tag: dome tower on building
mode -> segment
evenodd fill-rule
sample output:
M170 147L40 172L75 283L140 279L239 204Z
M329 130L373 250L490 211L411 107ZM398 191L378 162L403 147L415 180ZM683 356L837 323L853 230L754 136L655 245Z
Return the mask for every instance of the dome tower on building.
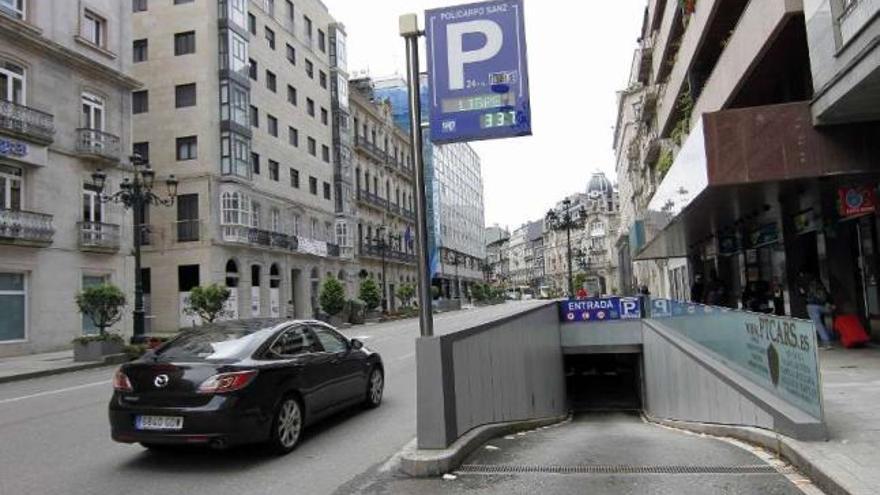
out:
M611 198L615 189L612 184L603 172L594 172L588 184L586 193L589 198L595 199L600 197Z

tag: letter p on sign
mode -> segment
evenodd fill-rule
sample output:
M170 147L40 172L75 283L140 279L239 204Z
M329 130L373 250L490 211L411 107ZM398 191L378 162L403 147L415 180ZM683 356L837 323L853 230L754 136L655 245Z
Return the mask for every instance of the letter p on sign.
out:
M457 23L447 24L448 63L449 89L454 90L464 89L464 70L466 64L488 61L499 53L503 45L504 36L501 26L492 20L475 20ZM482 34L486 40L484 45L479 49L464 51L464 37L469 34Z

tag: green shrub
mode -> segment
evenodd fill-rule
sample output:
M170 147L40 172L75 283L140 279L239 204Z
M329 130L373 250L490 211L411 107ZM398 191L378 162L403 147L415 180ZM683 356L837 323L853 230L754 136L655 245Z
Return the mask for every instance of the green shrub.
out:
M367 310L375 310L381 303L381 294L378 286L373 279L368 278L361 281L359 292L359 298L365 303Z
M210 323L223 316L227 316L230 312L226 310L225 305L231 294L230 290L226 286L219 284L213 284L203 287L194 287L186 301L187 306L184 310L186 314L199 316L204 321Z
M439 287L435 286L432 286L431 289L432 298L434 299L438 299L440 296L440 291Z
M345 290L342 284L336 278L328 278L324 283L320 291L319 300L320 305L324 312L332 316L339 314L344 309L345 301Z
M75 295L75 302L80 312L88 317L99 330L98 337L104 338L106 328L116 323L122 318L125 305L127 304L125 294L115 285L106 283L90 287Z
M415 295L415 289L411 284L406 284L399 287L396 292L397 297L401 300L401 302L404 307L408 307L410 306Z

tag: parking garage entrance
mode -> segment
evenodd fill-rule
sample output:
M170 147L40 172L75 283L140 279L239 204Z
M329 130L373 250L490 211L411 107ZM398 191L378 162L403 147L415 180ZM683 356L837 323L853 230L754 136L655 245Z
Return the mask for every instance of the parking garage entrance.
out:
M640 353L585 353L583 354L568 354L564 356L566 390L570 408L573 412L628 411L640 411L642 407L641 391L642 387L642 366Z

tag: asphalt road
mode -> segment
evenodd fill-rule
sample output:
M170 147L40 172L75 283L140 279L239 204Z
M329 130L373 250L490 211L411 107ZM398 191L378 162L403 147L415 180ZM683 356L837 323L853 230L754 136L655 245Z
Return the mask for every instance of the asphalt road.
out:
M0 385L0 495L187 494L330 494L362 473L376 471L415 436L415 377L414 340L419 334L417 319L354 327L345 331L348 336L363 338L367 346L380 352L385 361L387 381L383 405L375 410L354 410L331 419L306 432L300 446L289 456L275 457L266 454L258 447L221 452L201 451L154 454L136 445L118 444L110 440L107 411L113 368L105 368ZM442 314L435 317L435 332L439 334L465 327L479 320L490 319L509 313L514 306L524 307L538 302L522 302Z
M306 431L300 447L283 458L266 454L259 446L220 452L200 450L154 454L137 445L118 444L110 440L106 411L113 368L105 368L0 385L0 495L231 494L345 494L520 493L799 493L786 478L774 474L587 476L576 475L463 473L455 480L409 480L397 474L394 455L415 438L415 374L414 341L419 333L416 319L345 329L347 336L361 338L385 359L387 384L383 405L375 410L351 410ZM526 465L585 463L639 464L672 462L670 452L678 455L676 463L701 462L719 466L763 463L740 449L694 436L667 432L627 416L611 416L595 422L580 422L524 436L492 440L499 450L483 449L467 462L471 464ZM443 314L435 318L435 333L446 333L540 303L532 301ZM615 456L584 458L585 453L604 451Z

